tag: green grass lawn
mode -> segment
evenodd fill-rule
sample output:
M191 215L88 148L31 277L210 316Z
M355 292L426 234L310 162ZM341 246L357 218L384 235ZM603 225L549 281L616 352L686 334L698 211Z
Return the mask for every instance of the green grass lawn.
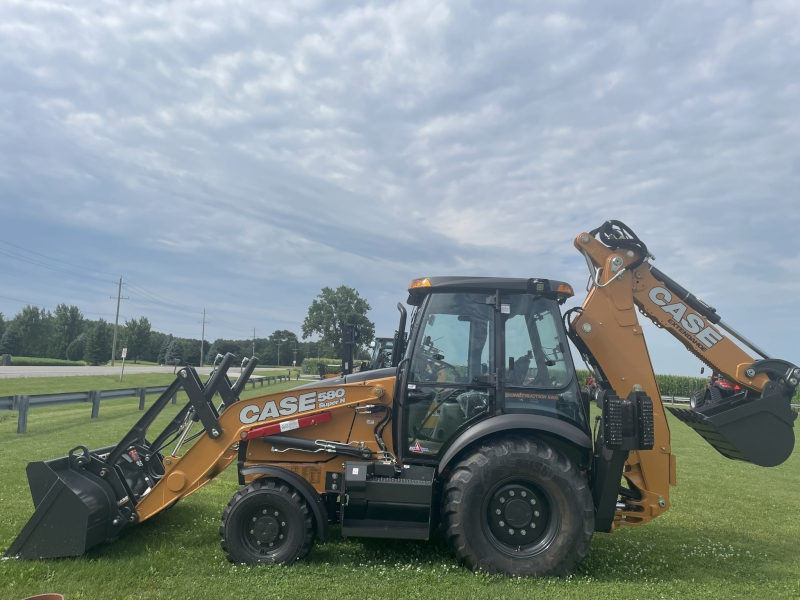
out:
M140 387L151 387L169 385L176 377L171 373L159 373L125 374L121 383L118 374L84 376L12 378L0 379L0 396L8 396L18 394L42 394L83 391L121 389ZM272 373L266 372L262 375L286 375L287 371ZM273 389L275 385L269 386L265 385L264 389ZM261 389L257 383L255 390ZM235 376L231 379L235 384ZM249 384L246 389L251 390Z
M342 538L334 526L330 543L315 546L307 557L292 567L242 567L228 563L219 545L219 517L238 486L233 468L190 498L146 522L123 532L119 541L97 547L83 557L36 562L0 561L0 598L14 600L45 591L60 591L69 600L81 598L147 599L166 598L368 599L569 598L650 599L767 598L800 598L800 458L797 452L782 466L768 470L722 458L687 427L671 418L673 449L678 457L678 487L673 489L671 511L641 528L623 528L612 534L596 534L590 556L571 579L512 579L474 574L458 566L441 538L426 542ZM90 420L88 404L30 411L29 434L15 435L16 413L0 413L0 548L6 549L33 511L25 475L26 462L60 456L76 444L98 447L116 442L138 417L136 399L103 402L98 420ZM246 397L280 389L273 386L246 392ZM179 407L168 406L159 423L164 423Z

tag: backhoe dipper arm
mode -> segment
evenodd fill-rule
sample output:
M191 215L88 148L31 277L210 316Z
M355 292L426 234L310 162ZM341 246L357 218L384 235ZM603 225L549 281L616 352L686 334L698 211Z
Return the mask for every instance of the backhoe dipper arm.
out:
M726 326L713 309L646 262L649 254L645 245L622 223L611 221L595 231L578 235L573 245L585 256L591 272L592 286L577 316L570 324L570 335L600 377L604 388L623 398L631 392L642 391L652 400L654 445L651 450L634 450L629 453L622 475L641 495L641 500L628 498L616 508L615 523L641 524L664 512L669 507L669 486L676 483L675 457L671 453L669 428L644 337L636 313L637 308L660 328L666 329L706 365L747 390L730 399L696 411L681 409L670 410L699 433L724 456L770 467L784 461L792 451L794 440L792 424L796 415L791 411L790 400L797 386L800 370L789 362L769 358L753 344ZM722 327L765 358L757 361L714 326ZM602 242L594 237L599 231Z

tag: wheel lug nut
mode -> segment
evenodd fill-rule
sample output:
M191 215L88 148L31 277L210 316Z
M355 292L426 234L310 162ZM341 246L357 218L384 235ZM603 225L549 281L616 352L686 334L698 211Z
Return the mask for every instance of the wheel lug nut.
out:
M499 515L501 514L501 510L500 509L496 509L495 513Z
M267 514L267 510L265 509L264 509L262 514Z
M521 495L523 498L527 496L527 494L524 490L523 492L522 490Z
M254 522L258 519L255 517L253 517L252 520Z
M504 497L500 497L499 500L500 503L504 503L505 502L505 498Z
M269 547L273 547L274 545L273 541L272 543L271 541L269 544Z
M509 534L513 535L514 533L514 529L509 528L511 529L507 530L509 531Z
M257 545L260 545L263 544L259 541L257 541Z
M539 511L534 511L534 516L539 517L540 514Z
M284 537L284 536L282 533L279 537L279 539L283 539Z
M499 526L503 527L505 525L504 521L499 521Z
M250 533L252 536L254 534L254 530L251 530Z
M278 511L275 511L274 514L274 516L278 516L279 515Z
M531 523L531 527L532 529L536 527L536 524L535 523Z
M286 523L285 522L281 522L281 526L286 526Z
M532 505L535 505L536 504L536 500L532 498L530 501Z
M526 535L526 529L525 531L524 529L520 531L520 534L524 536Z
M512 489L510 492L509 490L509 495L513 497L515 494L515 493Z

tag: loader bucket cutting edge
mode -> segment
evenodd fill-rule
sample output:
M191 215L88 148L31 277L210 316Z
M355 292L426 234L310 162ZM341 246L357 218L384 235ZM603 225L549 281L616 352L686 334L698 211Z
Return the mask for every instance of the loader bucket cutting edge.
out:
M756 400L748 400L738 396L694 409L667 407L673 415L693 429L723 456L735 460L741 460L765 467L777 466L786 461L793 451L795 439L793 425L797 416L786 399L778 394L772 394Z

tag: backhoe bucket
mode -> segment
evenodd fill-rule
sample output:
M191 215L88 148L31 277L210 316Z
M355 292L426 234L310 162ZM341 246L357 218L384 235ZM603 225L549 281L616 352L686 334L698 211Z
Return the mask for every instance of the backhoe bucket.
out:
M694 409L668 408L670 412L697 432L720 453L727 458L749 462L761 466L768 467L780 465L792 454L795 438L792 425L797 417L786 397L779 393L768 394L758 399L747 399L747 393L742 393L721 401Z
M125 488L114 469L110 469L97 457L109 452L113 447L90 452L84 448L73 449L68 456L46 461L28 463L27 474L35 512L8 550L5 556L31 559L77 556L101 542L113 540L132 513L130 500L126 492L118 499L119 491Z

